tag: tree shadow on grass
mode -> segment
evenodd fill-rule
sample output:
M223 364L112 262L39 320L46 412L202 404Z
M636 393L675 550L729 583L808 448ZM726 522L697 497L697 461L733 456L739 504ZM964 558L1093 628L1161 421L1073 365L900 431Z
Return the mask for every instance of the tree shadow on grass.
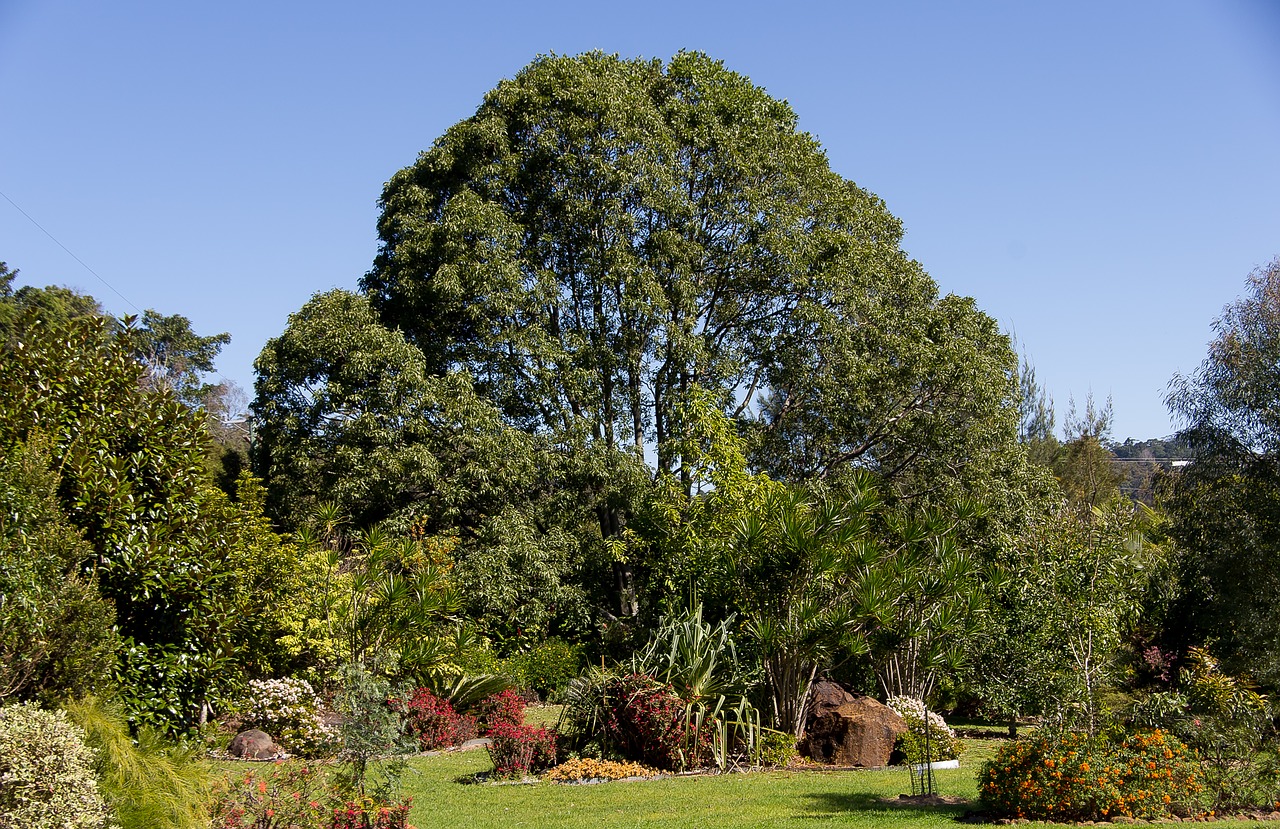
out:
M926 812L958 819L973 808L973 804L959 799L953 803L930 802L924 803L917 800L888 798L872 793L842 792L824 792L805 795L812 813L809 817L824 817L836 814L854 812Z

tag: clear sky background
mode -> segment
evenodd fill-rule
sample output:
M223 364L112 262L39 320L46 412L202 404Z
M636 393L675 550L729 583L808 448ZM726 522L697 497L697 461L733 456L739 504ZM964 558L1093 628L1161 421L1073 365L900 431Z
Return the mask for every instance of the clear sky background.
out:
M880 195L908 229L904 246L948 292L971 296L1018 339L1057 403L1060 423L1070 397L1114 398L1116 439L1164 436L1174 430L1162 400L1169 379L1198 367L1222 306L1241 294L1246 274L1280 254L1280 0L1117 2L755 2L545 3L129 2L0 0L0 225L0 258L21 271L17 284L66 284L93 294L117 315L147 308L189 316L199 334L232 333L218 368L251 393L254 357L312 293L336 287L354 288L376 253L375 221L381 185L452 124L472 114L486 91L540 54L593 50L666 59L681 49L703 50L793 105L802 127L823 142L834 170Z

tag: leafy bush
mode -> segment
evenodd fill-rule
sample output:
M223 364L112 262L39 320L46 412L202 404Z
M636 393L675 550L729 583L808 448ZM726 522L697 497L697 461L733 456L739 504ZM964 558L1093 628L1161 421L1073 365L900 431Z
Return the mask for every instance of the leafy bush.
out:
M557 699L564 691L570 681L580 673L583 663L582 647L557 638L550 638L536 645L530 651L516 655L506 661L505 666L522 687L534 690L544 699Z
M1045 734L1007 744L979 771L980 803L992 816L1063 821L1104 820L1120 816L1150 819L1195 812L1201 787L1191 753L1181 741L1160 731L1129 733L1116 743L1076 733Z
M0 829L94 829L108 825L109 811L94 780L92 751L84 744L82 731L67 720L64 713L44 711L29 703L0 709Z
M388 680L372 673L359 663L349 663L342 668L340 689L335 698L336 706L343 719L340 729L342 748L338 758L346 765L338 772L338 779L347 794L362 803L370 794L378 803L393 803L398 802L400 783L405 767L404 759L394 756L403 753L404 720L394 701Z
M1169 728L1193 750L1205 790L1203 801L1207 808L1218 811L1255 806L1271 806L1280 800L1280 759L1276 753L1277 739L1271 704L1243 679L1223 672L1215 658L1205 649L1192 649L1180 676L1180 692L1154 693L1134 704L1129 715L1135 723Z
M316 766L278 760L265 775L249 771L236 781L228 784L215 800L213 826L217 829L281 829L299 827L320 829L327 826L333 810L338 804L332 792L326 787L323 772Z
M327 829L415 829L406 822L411 803L408 801L390 804L380 804L367 800L351 801L333 809L331 825Z
M95 769L99 786L121 829L152 829L159 826L168 829L205 829L209 823L209 803L212 786L209 767L199 760L194 747L171 746L153 729L142 727L132 737L122 711L90 698L67 705L68 716L85 732L85 742L95 754Z
M249 681L248 707L244 714L244 726L259 728L273 736L279 744L297 753L310 756L336 749L338 735L325 723L320 710L320 699L307 680L289 678Z
M794 735L784 732L761 729L759 737L758 764L763 767L787 767L797 756L796 741Z
M411 829L406 823L410 802L383 803L369 797L345 799L326 781L323 771L318 767L292 761L277 761L267 773L259 774L251 771L226 787L216 803L213 826L217 829Z
M921 700L905 696L894 696L887 699L887 706L900 715L910 730L898 739L895 748L903 753L908 763L919 763L958 759L964 750L964 745L946 723L941 715L927 709ZM928 718L928 732L926 736L926 711Z
M705 729L693 734L686 715L686 704L667 686L641 673L614 679L605 689L604 734L608 744L617 748L623 757L665 769L682 769L695 767L710 754L711 730Z
M46 468L53 463L47 446L40 441L0 451L0 585L0 700L36 701L49 706L108 687L120 639L114 630L115 608L100 597L96 584L77 575L80 563L92 557L92 549L65 515L57 501L58 475Z
M402 703L407 733L414 739L421 750L427 751L460 744L477 736L478 728L475 719L467 715L458 714L448 700L440 698L426 688L418 688L408 702Z
M504 778L520 778L556 764L556 732L543 728L500 721L490 727L488 735L492 741L487 750L494 765L494 775Z

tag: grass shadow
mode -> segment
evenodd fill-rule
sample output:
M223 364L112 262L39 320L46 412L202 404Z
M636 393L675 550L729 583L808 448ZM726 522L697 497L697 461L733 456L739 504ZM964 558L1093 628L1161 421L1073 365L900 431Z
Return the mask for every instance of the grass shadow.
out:
M853 812L904 812L925 813L958 819L974 808L974 804L967 801L952 803L924 804L907 800L899 800L872 793L844 792L820 792L805 794L814 817Z

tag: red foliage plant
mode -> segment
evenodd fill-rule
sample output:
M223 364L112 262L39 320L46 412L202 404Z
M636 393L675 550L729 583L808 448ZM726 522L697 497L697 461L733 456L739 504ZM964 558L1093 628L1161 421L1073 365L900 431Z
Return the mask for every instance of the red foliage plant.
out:
M477 736L478 728L475 719L468 715L457 713L449 701L438 697L426 688L418 688L407 703L399 702L405 715L407 728L410 734L416 738L422 751L431 750L460 744Z
M481 704L480 709L482 718L486 725L485 734L490 733L495 726L501 723L505 723L518 726L524 724L526 701L518 692L509 689L487 697Z
M494 775L504 778L520 778L554 765L556 761L556 735L554 731L543 728L501 721L491 724L488 735L492 741L488 749L490 757L494 764Z

